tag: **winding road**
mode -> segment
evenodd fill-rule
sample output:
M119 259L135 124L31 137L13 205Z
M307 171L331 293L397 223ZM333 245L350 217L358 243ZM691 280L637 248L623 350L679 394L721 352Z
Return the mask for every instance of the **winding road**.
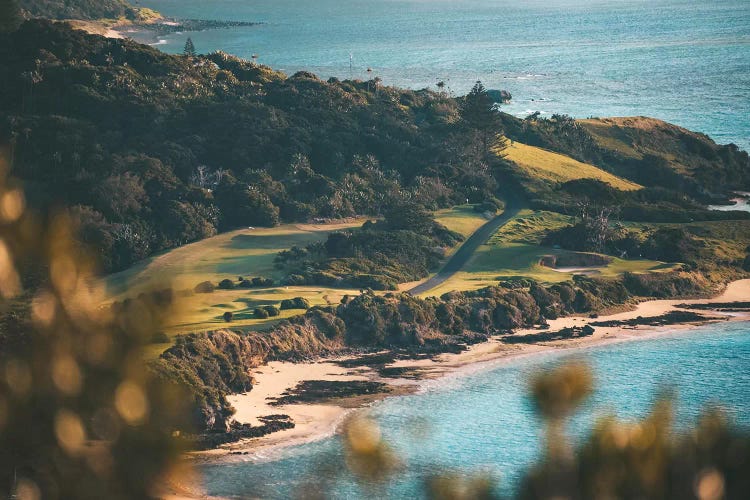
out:
M483 244L500 228L506 224L519 213L522 208L522 204L520 200L514 197L508 197L506 200L506 206L503 212L483 225L469 237L436 274L424 282L407 291L413 295L418 295L430 291L445 282L463 267L479 247Z

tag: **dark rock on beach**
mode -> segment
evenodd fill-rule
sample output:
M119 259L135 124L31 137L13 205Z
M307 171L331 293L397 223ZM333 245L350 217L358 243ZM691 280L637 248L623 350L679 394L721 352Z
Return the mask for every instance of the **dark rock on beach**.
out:
M340 399L366 395L382 394L391 392L390 387L386 384L381 382L363 381L336 381L311 380L302 382L293 389L285 392L283 396L274 400L270 404L276 406L289 404L308 403L318 403L335 399Z

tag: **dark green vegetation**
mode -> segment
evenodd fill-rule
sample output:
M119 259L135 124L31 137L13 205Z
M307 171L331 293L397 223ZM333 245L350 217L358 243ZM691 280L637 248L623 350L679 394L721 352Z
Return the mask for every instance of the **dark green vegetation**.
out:
M250 370L270 360L300 360L312 357L350 352L352 348L377 350L387 348L412 355L462 351L469 344L484 341L492 334L511 333L514 329L547 324L546 320L573 313L588 313L628 303L642 297L664 297L693 296L705 293L708 284L693 273L667 273L650 276L626 275L620 281L578 277L573 282L546 286L530 280L514 281L472 292L451 292L440 298L419 299L408 294L376 295L370 291L354 297L345 297L338 306L313 307L304 314L282 322L271 332L241 332L221 331L183 336L152 365L167 378L180 380L188 387L196 404L196 426L207 431L227 428L232 411L224 398L227 394L251 390ZM546 341L564 337L545 333Z
M715 282L739 276L748 261L748 214L706 211L703 204L725 198L729 189L748 190L748 154L661 122L578 122L565 117L517 119L495 111L479 84L467 97L455 99L439 92L384 88L376 82L321 80L307 72L288 76L225 54L171 56L126 40L110 40L45 21L28 21L16 32L0 35L0 142L8 144L12 172L24 185L29 207L39 212L67 206L79 227L82 241L95 249L104 270L122 269L145 256L231 228L363 215L378 219L357 230L331 234L325 242L280 253L277 263L287 273L285 284L343 285L386 290L427 275L460 238L432 220L429 211L466 201L491 206L503 191L524 195L532 206L580 216L581 223L549 235L548 243L584 250L685 262L685 271L656 274L627 274L615 280L582 278L552 286L520 280L472 292L455 292L427 301L406 295L377 296L369 291L333 306L313 308L265 333L215 332L183 336L152 365L158 375L188 388L195 408L193 416L201 429L226 431L231 413L225 395L251 389L250 369L272 359L298 359L343 352L351 348L379 349L387 347L418 352L455 351L495 333L536 325L564 314L596 311L641 297L674 297L705 294ZM546 181L532 177L497 150L501 131L510 139L562 153L646 187L623 192L597 180ZM218 284L221 289L254 286L254 280L226 280ZM276 315L276 308L259 307L251 312L260 319ZM280 308L307 310L310 304L293 299ZM195 287L196 293L211 293L217 286L207 281Z
M422 208L402 203L387 210L384 220L376 222L366 222L360 230L332 233L325 242L312 244L303 249L296 247L280 253L276 259L277 267L289 273L284 283L288 285L321 285L326 286L370 288L376 290L396 290L399 283L414 281L426 276L430 270L436 267L444 257L445 249L453 246L463 239L460 235L435 222L429 212Z
M43 211L51 206L70 206L81 225L83 240L98 250L104 270L121 269L150 254L235 227L363 214L377 216L398 204L435 209L467 199L480 203L494 197L497 184L490 168L474 168L485 159L462 134L470 127L462 120L456 100L435 92L399 90L356 81L324 81L302 72L291 77L219 52L203 57L170 56L130 41L105 39L45 21L31 21L0 40L0 140L10 143L15 175L24 182L30 205Z
M729 190L741 190L750 185L750 172L747 153L732 144L724 146L717 145L706 136L657 120L643 117L631 118L594 119L578 121L565 116L556 115L549 119L541 119L532 115L524 120L504 120L506 133L517 141L551 150L597 166L614 174L637 183L648 188L633 199L624 199L629 204L645 204L643 215L650 213L648 205L653 205L653 209L701 208L693 202L704 202L724 194ZM597 193L593 189L585 192L589 199L603 201L614 195L608 192ZM556 198L577 194L574 186L558 186ZM540 196L538 203L544 203Z
M307 72L288 76L222 53L199 56L171 56L127 40L109 40L45 21L30 21L13 33L0 36L0 140L10 143L14 174L24 182L30 206L41 211L60 206L70 207L81 228L82 240L97 250L104 271L122 269L151 254L232 228L358 215L386 216L386 221L368 226L364 237L354 233L332 236L325 245L303 250L279 262L288 267L289 284L334 284L392 290L397 283L424 277L442 256L438 249L455 243L454 237L418 217L414 224L399 223L407 216L469 200L474 203L492 202L501 191L524 192L532 205L570 213L584 200L598 206L617 206L622 220L668 222L748 217L743 215L705 211L702 203L725 198L728 189L748 189L748 156L733 146L717 146L707 138L660 122L644 127L580 123L564 117L520 120L495 111L480 84L467 97L455 99L439 92L406 90L379 86L376 82L321 80ZM501 155L489 154L503 129L507 137L566 154L646 186L640 190L623 192L591 179L554 184L530 178ZM399 207L399 217L387 218L394 207ZM662 141L648 139L655 133Z
M79 19L83 20L114 19L124 18L133 20L138 18L138 10L125 0L14 0L26 16L53 19Z
M741 276L748 271L750 259L750 220L721 221L681 224L625 224L611 221L612 213L609 209L598 209L593 213L584 211L574 225L549 232L542 243L549 246L557 245L568 250L601 252L619 257L642 258L666 262L683 262L689 269L698 271L717 280Z

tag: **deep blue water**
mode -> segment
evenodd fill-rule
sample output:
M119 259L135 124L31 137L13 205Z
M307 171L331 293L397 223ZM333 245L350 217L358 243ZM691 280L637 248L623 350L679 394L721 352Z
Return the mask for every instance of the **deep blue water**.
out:
M666 333L655 339L645 339L566 352L562 351L524 357L479 367L475 371L434 381L422 394L388 399L375 405L369 412L380 425L384 436L404 461L406 468L385 491L376 492L379 498L420 498L421 478L440 470L485 471L500 479L502 491L512 492L521 471L537 458L541 427L525 394L530 374L573 356L588 362L594 370L596 391L570 426L572 436L581 436L598 416L614 415L621 419L645 417L659 390L673 387L677 392L677 427L695 424L703 408L719 402L734 423L744 427L750 426L750 323L722 323L680 333ZM342 471L339 438L334 437L283 451L273 460L203 466L208 494L240 497L252 494L268 498L288 498L295 494L304 496L326 468ZM345 476L330 484L334 498L355 498L372 497L372 491L361 490Z
M515 98L504 110L522 117L536 110L545 114L564 113L577 117L649 115L709 134L719 143L733 142L748 150L750 146L750 0L462 0L140 0L142 4L179 17L263 21L262 26L190 33L199 52L221 50L248 58L257 53L261 62L290 73L304 68L326 78L330 76L366 78L368 66L387 83L414 88L433 87L441 79L457 94L465 93L474 81L481 78L488 88L508 89ZM187 34L176 34L165 38L159 48L169 52L181 52Z

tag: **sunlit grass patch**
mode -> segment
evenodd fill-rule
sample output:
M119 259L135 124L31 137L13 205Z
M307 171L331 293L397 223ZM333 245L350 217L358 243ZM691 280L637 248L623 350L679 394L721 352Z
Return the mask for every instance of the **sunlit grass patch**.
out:
M146 260L124 271L111 275L104 280L110 294L116 297L127 288L128 295L169 283L175 289L191 289L200 282L209 281L216 283L226 278L236 280L239 276L252 277L283 278L283 273L274 268L274 260L278 252L296 246L304 246L317 241L323 241L331 232L362 226L364 218L341 223L325 224L289 224L271 228L248 228L225 233L177 248Z
M507 157L534 179L557 183L580 179L595 179L606 183L615 188L626 191L641 189L642 186L612 174L593 165L581 162L567 156L540 148L515 142L502 151Z
M449 229L458 233L465 237L469 236L473 233L480 227L487 222L487 218L482 214L475 211L473 205L462 205L447 209L437 211L435 215L435 220L445 226Z
M520 212L516 217L498 230L489 240L489 244L499 244L512 242L521 243L538 244L548 231L561 228L573 222L572 217L554 212L544 211L537 211L526 209Z

